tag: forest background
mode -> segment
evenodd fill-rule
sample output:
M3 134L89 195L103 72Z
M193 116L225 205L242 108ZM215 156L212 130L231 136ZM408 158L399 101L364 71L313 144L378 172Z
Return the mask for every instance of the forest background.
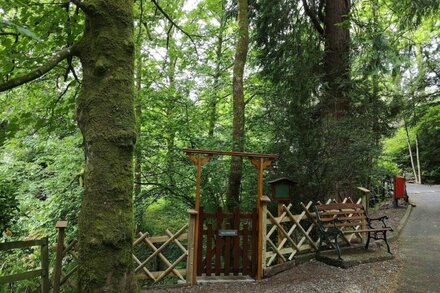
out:
M324 28L323 1L258 0L248 2L249 40L244 79L242 148L247 151L279 154L279 161L269 170L267 178L288 177L298 183L296 193L298 200L318 199L333 194L352 193L354 185L377 188L385 177L404 173L417 182L440 183L440 106L439 91L440 69L440 21L438 15L439 4L435 1L409 1L386 0L354 1L339 26L350 33L343 61L347 74L328 81L329 71L335 61L326 59L326 36L319 30ZM232 136L235 116L232 81L237 41L240 37L236 1L144 1L134 1L135 79L135 107L138 137L135 150L134 213L136 230L153 233L178 228L187 220L186 210L194 206L195 169L181 149L188 148L235 150L237 140ZM75 238L84 184L84 159L82 134L77 125L76 104L83 75L77 58L67 58L38 80L0 94L0 241L49 235L54 240L54 223L61 218L69 221L69 239ZM76 4L53 1L13 1L0 1L0 84L37 68L57 52L79 40L82 36L85 17ZM203 179L202 206L211 210L228 206L230 159L214 157L204 169ZM255 206L256 180L254 167L244 160L237 201L242 209L249 210ZM330 115L327 91L332 81L340 85L344 94L343 115ZM30 259L11 268L1 267L0 272L18 271L35 260ZM8 255L11 260L18 256Z

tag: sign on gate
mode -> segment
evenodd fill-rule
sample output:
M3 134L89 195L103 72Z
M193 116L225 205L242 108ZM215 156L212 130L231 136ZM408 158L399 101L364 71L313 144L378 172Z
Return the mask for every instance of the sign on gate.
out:
M238 236L238 230L219 230L218 232L219 236L224 237L231 237Z

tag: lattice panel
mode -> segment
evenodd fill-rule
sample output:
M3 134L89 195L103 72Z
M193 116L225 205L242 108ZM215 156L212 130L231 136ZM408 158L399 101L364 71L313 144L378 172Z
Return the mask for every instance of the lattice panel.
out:
M139 237L133 243L134 252L139 246L144 246L143 253L133 254L132 257L136 265L135 271L137 279L151 279L155 284L168 276L176 277L185 282L186 272L186 263L188 256L187 242L188 238L188 230L189 224L186 224L174 234L170 230L166 230L164 236L151 236L147 233L143 233L139 232ZM69 245L65 245L64 240L64 230L65 226L59 228L59 237L57 247L57 253L59 249L59 254L56 261L55 270L59 272L54 278L54 292L59 292L61 287L67 285L76 289L76 282L70 278L78 269L77 263L78 257L75 249L77 245L77 240L72 241ZM156 270L148 269L148 265L154 262L156 266L159 261L161 270ZM166 250L172 251L167 258ZM70 266L70 270L65 269ZM177 250L178 256L175 255ZM184 261L184 265L180 264ZM142 250L137 249L138 252Z
M186 224L174 234L170 230L166 229L166 235L150 237L148 233L139 233L139 237L133 244L135 248L138 245L145 245L148 251L152 251L152 253L147 256L143 256L144 260L141 260L141 257L133 254L133 259L137 265L135 269L135 273L139 273L136 278L143 279L150 279L157 283L167 276L174 276L183 281L185 281L186 269L177 269L177 267L181 262L185 262L185 268L188 255L188 249L182 244L181 240L187 240L188 236L185 232L188 228L188 224ZM168 248L174 245L182 254L173 260L171 260L165 255L164 251ZM157 261L157 257L161 263L161 268L165 267L165 269L160 271L153 271L148 269L148 265L150 262Z
M282 205L281 214L276 217L268 210L266 217L266 234L264 239L266 243L265 266L269 267L281 262L291 261L298 253L309 251L314 251L318 250L319 236L313 236L312 230L318 225L313 211L312 212L313 204L310 200L305 206L302 202L300 205L303 210L300 214L292 214L292 204L287 205ZM341 240L351 246L351 240L355 237L362 238L361 234L354 232L362 227L357 226L352 234L346 234ZM341 202L353 202L351 198L346 198ZM325 203L336 202L336 200L330 199ZM361 204L361 198L356 202ZM350 213L349 217L354 216Z

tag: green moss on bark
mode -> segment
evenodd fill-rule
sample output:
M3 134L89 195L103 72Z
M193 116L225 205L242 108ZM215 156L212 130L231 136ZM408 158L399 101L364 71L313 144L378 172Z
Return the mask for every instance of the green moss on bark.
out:
M115 0L95 0L83 2L92 12L87 14L84 36L79 46L79 55L83 68L83 80L81 92L77 100L77 120L83 135L86 161L85 170L85 187L79 223L79 266L79 286L81 292L134 292L132 273L133 209L132 197L133 185L133 151L136 138L136 128L134 112L133 91L134 46L133 39L133 1Z

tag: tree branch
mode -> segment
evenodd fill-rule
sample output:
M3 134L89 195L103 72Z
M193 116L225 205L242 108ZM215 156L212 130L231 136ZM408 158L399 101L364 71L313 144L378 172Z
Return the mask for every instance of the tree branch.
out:
M251 102L253 98L257 96L257 93L255 93L251 95L244 103L245 106Z
M89 15L93 15L95 12L95 10L93 6L91 5L85 5L82 1L78 0L70 0L70 2L74 4L79 8L86 14Z
M170 16L164 11L157 1L158 0L151 0L154 4L156 7L167 20L174 26L189 38L193 44L195 48L196 53L198 56L197 49L197 48L194 40L191 35L181 28L178 24L174 22Z
M318 12L317 10L318 16L318 18L322 21L320 22L324 22L324 16L323 9L325 1L326 0L320 0L319 3Z
M15 41L14 42L15 45L18 42L19 34L11 32L5 32L1 31L0 34L0 36L10 36L14 37Z
M36 79L42 76L48 72L53 68L59 63L68 57L73 55L73 51L74 46L71 46L62 50L55 54L55 56L44 64L32 71L22 76L14 78L0 85L0 92L3 92L19 86L26 83Z
M310 7L308 5L307 0L302 0L302 1L306 15L308 15L313 25L320 35L324 35L324 30L321 25L317 17L315 12L311 11Z
M18 34L17 33L7 32L0 32L0 36L14 36L16 39L18 36Z

